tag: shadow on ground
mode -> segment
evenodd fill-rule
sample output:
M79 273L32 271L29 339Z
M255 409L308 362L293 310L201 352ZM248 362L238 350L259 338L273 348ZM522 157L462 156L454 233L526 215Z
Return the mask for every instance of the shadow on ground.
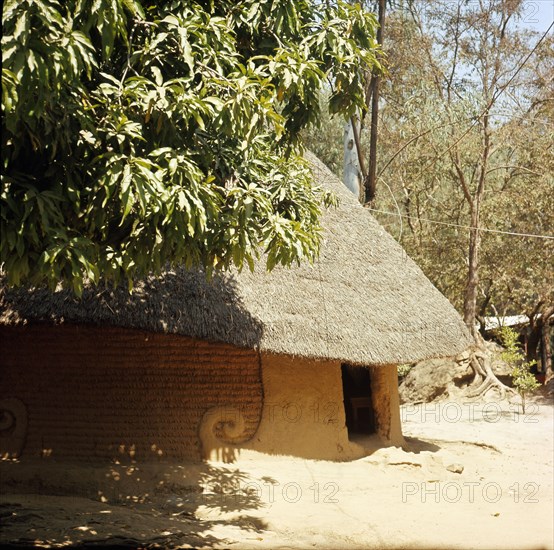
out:
M112 464L106 466L60 463L54 464L2 462L2 474L0 482L0 520L2 527L0 539L3 548L39 547L90 548L104 547L117 548L173 548L185 545L196 547L210 547L224 545L238 533L243 537L260 540L267 524L253 513L265 506L257 489L259 482L236 468L202 464L170 465Z
M427 451L428 452L435 452L440 451L441 447L435 444L425 440L411 437L404 437L406 443L402 447L403 451L410 452L416 454Z

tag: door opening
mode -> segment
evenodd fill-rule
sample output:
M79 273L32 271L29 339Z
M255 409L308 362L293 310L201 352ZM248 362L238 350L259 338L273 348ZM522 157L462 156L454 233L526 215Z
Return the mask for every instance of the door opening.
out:
M372 400L371 381L370 372L368 368L342 364L341 369L346 423L349 434L372 434L376 432L376 424Z

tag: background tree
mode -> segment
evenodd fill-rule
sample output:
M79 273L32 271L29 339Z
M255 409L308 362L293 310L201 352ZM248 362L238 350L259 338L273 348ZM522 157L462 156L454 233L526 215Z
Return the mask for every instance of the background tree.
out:
M85 281L131 281L169 264L199 265L209 269L252 264L262 252L267 252L267 267L315 257L319 244L319 217L322 192L312 184L310 172L301 157L301 130L320 117L319 90L325 81L333 84L325 109L348 116L364 105L366 67L376 67L375 17L360 8L339 2L325 6L308 0L221 2L172 1L149 3L132 0L8 1L3 5L2 134L3 173L2 177L0 262L9 284L69 284L79 294Z
M554 159L550 153L554 140L554 60L552 47L547 47L542 60L530 67L530 78L537 81L541 90L534 90L531 81L526 87L527 92L532 94L526 108L503 128L504 137L511 147L506 153L506 167L502 169L502 191L485 201L485 214L490 225L497 229L522 233L530 232L541 235L551 235L554 218L554 204L552 192L554 183ZM541 360L547 380L553 377L552 356L550 341L554 316L554 272L551 267L554 254L554 239L506 237L499 235L487 235L483 242L482 275L482 310L501 316L511 313L524 313L530 318L530 328L527 340L527 362ZM509 212L509 217L501 216L501 212Z

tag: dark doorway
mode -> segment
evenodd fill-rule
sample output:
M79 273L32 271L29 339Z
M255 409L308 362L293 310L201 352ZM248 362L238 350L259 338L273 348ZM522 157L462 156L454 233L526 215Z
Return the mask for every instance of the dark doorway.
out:
M343 364L341 368L346 423L349 434L371 434L376 432L376 425L374 412L372 402L371 379L369 368Z

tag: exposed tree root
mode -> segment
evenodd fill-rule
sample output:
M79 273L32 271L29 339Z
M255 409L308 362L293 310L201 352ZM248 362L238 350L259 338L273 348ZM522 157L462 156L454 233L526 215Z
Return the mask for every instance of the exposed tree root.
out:
M504 384L498 379L492 370L491 363L491 352L486 349L482 338L479 334L476 338L477 344L475 348L470 351L470 365L474 373L474 378L469 388L467 397L474 398L483 396L489 391L493 389L499 392L500 399L504 399L507 394L516 395L515 391Z

